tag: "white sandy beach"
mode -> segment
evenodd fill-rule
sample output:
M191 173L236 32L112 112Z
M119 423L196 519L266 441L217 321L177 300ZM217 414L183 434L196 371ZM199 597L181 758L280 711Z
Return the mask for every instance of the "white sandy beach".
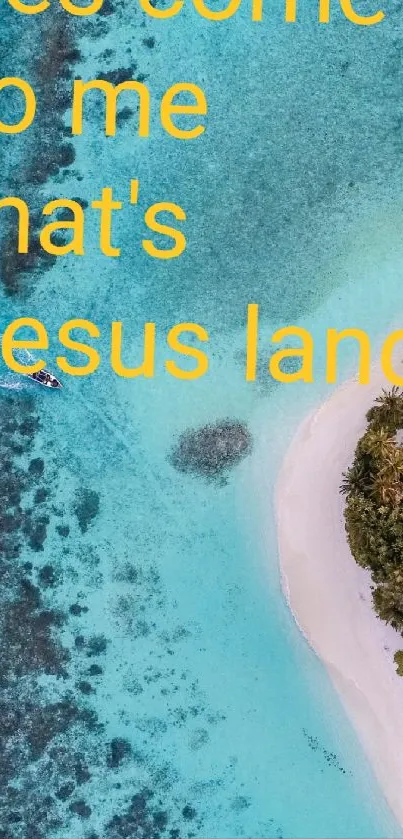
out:
M396 674L393 656L396 649L403 649L403 637L380 621L372 610L369 575L353 561L346 539L343 516L343 499L339 492L342 473L350 465L357 442L365 427L365 414L383 387L391 387L375 369L370 386L361 386L354 379L339 388L329 400L303 422L289 448L279 476L276 498L279 544L283 587L292 610L301 629L326 666L357 732L388 802L399 822L403 824L403 678Z

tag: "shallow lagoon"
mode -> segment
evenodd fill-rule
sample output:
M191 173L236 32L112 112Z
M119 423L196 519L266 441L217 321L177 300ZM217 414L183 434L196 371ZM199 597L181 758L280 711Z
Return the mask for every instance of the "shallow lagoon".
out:
M261 303L263 336L294 319L320 337L326 327L356 323L378 339L401 309L401 243L398 12L380 30L359 31L338 20L324 32L308 22L292 32L278 20L268 34L243 17L215 28L188 12L170 23L146 21L125 3L94 26L74 25L82 62L73 69L87 78L102 71L136 65L135 73L149 75L161 91L181 77L205 86L210 108L209 130L198 142L186 144L156 134L141 145L125 119L115 140L93 132L74 141L76 156L71 166L31 189L45 199L63 194L91 200L105 184L124 190L131 177L140 177L150 198L176 200L190 210L189 246L182 258L167 265L150 260L133 242L130 215L122 217L128 246L119 262L92 254L77 261L69 257L22 276L19 294L3 295L2 322L29 313L55 329L69 317L84 316L105 327L113 319L131 322L134 356L139 323L154 319L162 331L168 323L191 319L209 326L215 350L209 375L198 383L178 382L166 376L134 383L118 380L107 368L84 380L67 379L61 397L27 386L14 394L14 411L39 417L40 429L31 417L29 446L13 455L13 467L31 476L21 483L23 515L14 519L21 572L38 586L44 603L60 608L65 620L54 631L71 656L63 678L42 661L15 694L20 705L24 690L61 723L48 742L37 733L32 763L23 761L12 784L23 791L22 817L41 836L114 839L135 835L229 839L235 836L359 839L400 836L323 669L301 637L281 596L271 502L276 472L291 433L304 414L327 391L323 382L295 389L270 384L262 373L256 385L243 382L245 304ZM176 472L169 458L181 432L227 417L247 423L253 438L253 453L228 474L226 483ZM3 466L22 433L4 431L1 452ZM22 146L7 143L9 170L21 167ZM23 42L14 59L18 68L31 61ZM24 835L20 821L7 827L13 839ZM347 351L343 369L347 375L354 361ZM4 372L3 385L16 384L15 377ZM86 233L95 246L96 228ZM68 694L70 704L54 708ZM28 393L34 402L22 407Z

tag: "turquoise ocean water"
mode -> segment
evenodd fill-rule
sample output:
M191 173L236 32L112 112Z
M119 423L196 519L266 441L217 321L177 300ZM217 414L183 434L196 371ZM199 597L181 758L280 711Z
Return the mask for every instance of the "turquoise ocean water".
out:
M3 715L4 793L0 834L5 839L185 839L386 839L403 835L386 804L325 671L302 638L280 592L272 491L286 445L305 412L323 397L323 335L328 326L361 326L369 331L375 345L402 310L402 28L400 3L391 3L382 26L361 30L343 20L335 5L331 26L316 26L314 2L304 4L297 27L283 24L281 4L270 3L261 24L251 23L247 3L236 17L221 26L201 20L190 5L173 21L150 21L134 2L110 0L95 21L74 21L56 10L24 20L7 7L1 24L2 74L29 77L40 92L37 125L23 137L2 139L3 193L25 196L36 210L52 197L79 197L90 203L108 185L125 204L114 227L114 240L123 248L119 261L98 254L96 214L87 211L85 256L14 265L2 232L2 326L18 315L40 317L53 339L61 323L73 316L91 319L101 328L102 363L97 373L84 379L65 377L63 393L43 393L4 370L1 378L3 535L2 552L3 647L12 650L2 667L6 711ZM153 114L151 138L139 141L129 95L116 138L103 137L101 101L94 99L83 136L72 141L61 128L70 119L65 92L75 77L145 78L152 92ZM182 431L225 418L245 421L253 438L253 453L231 472L225 485L176 472L169 454ZM296 322L313 330L317 349L316 383L309 387L275 385L265 372L273 329ZM188 80L204 87L209 105L206 134L192 143L167 137L158 123L158 103L167 86ZM166 329L179 320L196 320L210 332L210 371L202 381L181 383L163 372ZM150 259L140 247L145 207L166 199L186 208L188 247L181 259L165 262ZM140 358L144 320L158 323L157 374L153 380L122 380L110 371L108 337L111 320L124 320L126 363ZM246 303L261 304L259 380L254 384L243 381ZM140 179L139 208L128 206L131 178ZM340 376L347 375L354 362L353 348L344 356ZM55 370L56 340L46 358Z

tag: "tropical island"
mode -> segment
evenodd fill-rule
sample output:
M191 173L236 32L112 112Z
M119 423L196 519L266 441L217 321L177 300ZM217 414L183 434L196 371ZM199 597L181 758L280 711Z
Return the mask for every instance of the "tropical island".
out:
M303 420L289 446L278 476L275 499L281 579L284 596L295 620L296 631L300 631L321 661L343 704L385 797L399 824L403 829L403 755L399 746L403 739L403 681L399 672L403 655L403 444L403 392L392 387L380 363L372 368L370 384L363 386L356 377L345 382ZM347 752L351 732L340 733ZM368 778L356 778L357 783L367 786Z
M352 555L360 566L369 569L373 583L372 596L375 610L379 617L403 634L403 404L403 394L395 387L388 391L384 389L367 414L368 427L356 446L353 463L344 474L340 490L347 497L344 513L348 540ZM403 676L403 651L397 651L394 656L399 674Z

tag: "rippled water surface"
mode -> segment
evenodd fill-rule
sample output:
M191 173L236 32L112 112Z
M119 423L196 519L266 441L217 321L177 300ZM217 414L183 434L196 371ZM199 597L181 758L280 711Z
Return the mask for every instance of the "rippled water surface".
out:
M0 453L2 613L1 716L2 839L235 839L381 839L401 836L323 669L299 634L281 596L272 503L275 475L292 431L307 410L323 394L321 341L326 326L363 325L376 341L403 306L401 286L402 29L400 3L391 3L385 23L361 30L344 21L335 8L331 26L314 25L315 4L305 4L298 26L285 26L280 6L266 10L264 23L251 23L246 3L236 18L218 25L201 20L189 5L175 20L149 20L134 2L106 0L103 12L92 19L73 19L54 6L45 14L23 18L5 5L0 31L2 74L29 78L38 94L38 116L29 132L1 140L2 193L23 196L30 204L32 241L29 255L16 257L14 216L2 210L0 274L3 324L26 314L44 320L52 342L45 360L56 371L57 328L70 317L89 318L100 327L101 366L92 377L63 377L64 391L50 394L3 368L0 372ZM82 136L72 139L67 129L72 78L145 79L152 96L151 138L138 139L134 98L122 94L117 137L104 138L101 98L92 98ZM309 389L277 386L265 372L273 328L295 322L309 326L317 341L316 384ZM85 256L51 258L36 245L43 204L62 195L85 202ZM159 101L166 88L181 80L204 87L209 105L206 133L191 143L168 137L158 122ZM181 382L164 372L166 329L179 320L194 320L209 329L210 372L197 382ZM187 250L178 260L153 260L141 247L144 210L152 203L167 200L186 209ZM157 323L156 377L120 380L109 366L110 321L123 320L125 364L140 363L145 320ZM88 206L107 185L124 205L113 221L113 243L122 248L119 260L99 254L98 214ZM256 384L243 381L246 303L261 304L259 374ZM218 425L224 422L242 435L240 461L217 476L208 456ZM187 457L190 431L211 427L200 456ZM129 205L131 178L140 180L139 206ZM4 97L0 118L17 112L18 100Z

